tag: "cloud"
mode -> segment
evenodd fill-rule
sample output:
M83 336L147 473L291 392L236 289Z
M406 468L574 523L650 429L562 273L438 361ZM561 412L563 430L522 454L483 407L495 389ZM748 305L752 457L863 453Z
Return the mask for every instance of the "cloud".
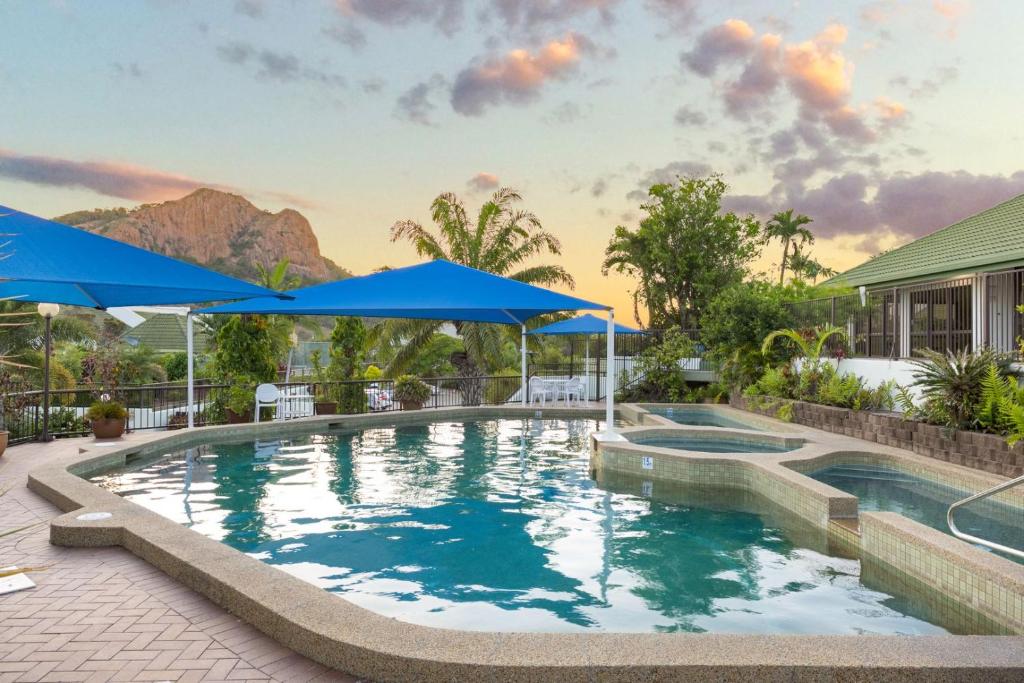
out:
M468 116L481 116L485 109L502 103L523 104L537 99L545 83L551 80L563 79L577 67L581 54L591 46L587 39L577 34L568 34L564 40L552 40L535 52L517 48L500 57L493 58L465 69L457 75L451 94L451 104L458 113Z
M697 19L696 10L699 0L647 0L646 5L651 12L668 21L674 28L683 29L691 27Z
M343 76L331 73L306 65L294 54L283 52L278 52L263 48L258 48L250 44L241 42L231 42L218 47L217 52L221 59L227 63L239 66L246 66L251 63L257 67L256 74L258 78L286 83L309 82L336 88L345 87L347 83Z
M496 189L499 185L499 179L497 175L487 172L479 172L467 181L467 187L474 192L481 192Z
M234 7L235 12L253 19L263 18L266 8L263 0L236 0Z
M484 14L497 16L507 28L527 31L540 28L548 28L564 29L567 24L579 21L584 15L595 13L602 23L611 24L614 19L611 9L622 0L491 0L491 11Z
M444 35L451 36L461 27L463 15L463 0L336 0L335 5L343 15L352 19L364 19L383 26L406 26L418 23L433 23Z
M950 40L955 39L958 31L960 20L970 11L970 3L966 0L932 0L932 6L933 10L941 19L945 20L946 28L943 35Z
M755 40L755 32L747 22L737 19L728 19L723 24L710 28L700 35L694 49L681 55L682 64L699 75L712 76L720 64L741 59L750 54L753 49Z
M431 117L437 107L432 101L432 97L446 86L446 80L439 74L435 74L429 79L413 86L400 95L396 102L395 111L395 116L400 119L428 126L434 124Z
M705 162L693 161L676 161L648 172L641 177L637 184L637 189L630 191L626 196L629 200L642 201L648 199L648 191L651 186L657 184L675 184L678 178L695 177L701 177L709 175L712 171L711 166Z
M590 191L591 196L595 197L599 197L603 195L607 192L609 185L608 179L603 178L597 178L592 185Z
M752 57L736 80L727 85L723 96L727 111L735 117L742 120L748 119L751 112L761 109L768 103L768 99L778 86L780 80L779 67L779 47L782 41L778 35L766 34L759 40Z
M550 111L543 119L547 123L571 124L585 117L583 108L575 102L571 101L565 101Z
M118 62L113 62L111 67L117 76L123 78L131 78L135 79L144 78L146 75L145 71L141 68L137 62L130 62L126 63Z
M923 99L936 95L946 85L956 80L959 76L959 69L955 66L945 66L937 68L933 76L921 80L915 85L908 76L904 75L895 77L889 80L890 85L904 89L911 99Z
M816 38L794 45L786 45L784 53L784 71L787 82L791 90L804 106L817 111L834 111L847 103L851 88L853 67L837 49L847 38L847 29L840 24L830 24Z
M322 29L323 34L332 40L346 46L355 51L365 47L367 40L365 33L350 23L335 24Z
M103 195L145 202L166 200L180 197L200 187L231 190L225 186L133 165L109 162L75 161L51 157L24 155L12 151L0 149L0 177L45 186L91 190Z
M382 91L386 83L382 78L369 78L361 81L359 83L360 88L367 94L374 94Z
M700 111L691 108L687 106L682 106L675 112L674 119L677 124L681 126L704 126L708 121L707 115Z

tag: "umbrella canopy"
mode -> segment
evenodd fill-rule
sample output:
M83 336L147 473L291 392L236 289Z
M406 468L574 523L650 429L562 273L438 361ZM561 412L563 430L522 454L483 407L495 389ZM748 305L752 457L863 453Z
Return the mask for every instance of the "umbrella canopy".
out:
M293 299L288 301L269 298L252 299L203 309L205 313L251 313L305 315L330 315L387 318L406 318L512 324L520 324L537 315L566 310L605 310L607 306L562 294L447 261L437 260L431 262L289 291Z
M590 314L586 314L570 319L556 322L530 331L529 334L534 335L558 336L581 335L607 334L607 321ZM616 335L646 334L646 332L615 323L614 327Z
M140 305L178 304L218 301L248 297L285 296L264 288L190 264L92 233L0 206L0 298L57 303L95 308Z

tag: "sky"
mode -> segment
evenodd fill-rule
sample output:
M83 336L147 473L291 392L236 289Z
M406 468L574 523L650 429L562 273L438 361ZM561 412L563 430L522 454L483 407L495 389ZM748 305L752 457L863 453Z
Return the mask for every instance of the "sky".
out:
M601 273L602 254L616 225L637 226L648 185L684 175L721 173L730 186L727 208L764 217L789 207L814 219L814 257L837 271L1024 192L1024 91L1017 78L1024 66L1024 3L975 0L885 0L830 2L687 0L143 0L137 2L6 0L0 4L0 84L6 100L0 112L0 203L46 217L86 208L134 205L177 198L202 185L240 193L267 210L295 207L310 219L324 254L357 274L419 261L410 245L390 243L389 226L403 218L429 223L429 204L440 192L455 191L473 211L499 186L512 187L562 245L560 261L577 280L576 295L612 305L631 318L630 279ZM771 245L754 267L760 272L776 267L782 248Z

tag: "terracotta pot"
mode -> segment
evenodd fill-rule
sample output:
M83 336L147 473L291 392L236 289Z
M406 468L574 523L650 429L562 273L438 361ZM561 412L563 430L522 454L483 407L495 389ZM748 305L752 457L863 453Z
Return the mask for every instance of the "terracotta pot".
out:
M101 419L91 420L91 426L95 438L100 439L109 439L121 437L125 430L126 426L126 420L114 418Z
M314 404L314 410L316 415L332 415L337 414L337 407L338 403L335 401L316 401Z
M2 456L8 444L9 436L9 432L5 431L0 431L0 456Z
M413 402L403 401L400 402L402 410L418 410L423 408L423 402Z
M252 421L252 412L248 411L243 414L236 413L230 409L226 408L225 411L228 424L238 424L247 423Z

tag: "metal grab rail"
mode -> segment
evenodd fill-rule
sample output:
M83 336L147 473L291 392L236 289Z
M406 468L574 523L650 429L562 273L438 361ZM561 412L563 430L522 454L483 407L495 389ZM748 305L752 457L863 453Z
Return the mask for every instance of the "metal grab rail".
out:
M958 538L973 543L985 546L992 549L1024 559L1024 550L1012 548L967 534L959 530L954 523L954 514L955 510L969 503L986 498L1005 490L1024 484L1024 475L985 490L954 503L949 508L947 514L947 523L952 534Z

